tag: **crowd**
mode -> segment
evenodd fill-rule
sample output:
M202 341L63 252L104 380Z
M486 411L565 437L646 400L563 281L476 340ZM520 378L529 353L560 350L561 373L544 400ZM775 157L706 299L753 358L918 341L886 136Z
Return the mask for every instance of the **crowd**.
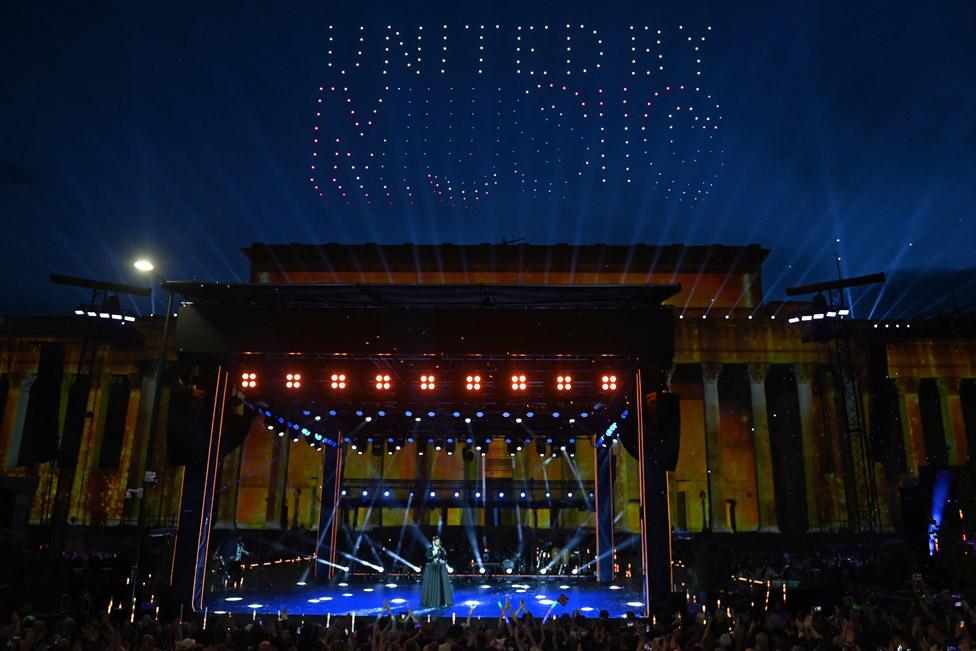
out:
M595 618L567 612L541 620L506 603L496 617L477 617L473 611L463 622L455 623L386 610L377 618L333 618L328 624L286 617L257 618L222 615L206 620L161 622L147 615L131 623L122 611L84 615L64 613L41 617L27 605L12 610L0 628L0 644L12 651L452 651L456 649L539 651L559 650L586 651L607 649L617 651L824 651L835 649L858 651L969 651L974 648L971 632L976 616L963 597L944 591L933 591L916 574L911 582L910 598L903 609L847 597L838 604L791 608L781 602L768 603L738 602L726 594L726 604L706 612L694 603L674 615L639 618L608 619L606 612Z

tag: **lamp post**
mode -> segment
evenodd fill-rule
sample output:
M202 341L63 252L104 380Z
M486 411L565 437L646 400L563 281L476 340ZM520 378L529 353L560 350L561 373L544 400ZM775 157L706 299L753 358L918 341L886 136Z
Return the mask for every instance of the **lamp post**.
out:
M166 280L155 269L154 265L149 260L141 259L134 262L134 267L141 272L154 274L161 281L161 288L166 289L168 293L162 336L158 359L154 372L153 389L149 420L142 486L142 494L140 498L137 519L137 529L135 551L133 560L131 581L132 587L131 598L136 599L139 580L143 538L145 533L147 492L150 487L155 484L154 455L154 447L164 369L168 346L169 331L173 307L174 291L166 286Z

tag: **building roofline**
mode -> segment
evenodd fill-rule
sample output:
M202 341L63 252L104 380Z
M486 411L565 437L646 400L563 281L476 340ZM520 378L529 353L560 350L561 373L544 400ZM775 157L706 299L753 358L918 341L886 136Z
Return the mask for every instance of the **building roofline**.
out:
M770 251L756 244L738 246L673 244L669 245L561 244L419 244L341 243L307 244L299 243L277 244L255 242L241 250L250 262L252 276L262 272L412 272L433 273L450 271L491 272L527 270L569 271L580 274L595 273L746 273L759 272Z

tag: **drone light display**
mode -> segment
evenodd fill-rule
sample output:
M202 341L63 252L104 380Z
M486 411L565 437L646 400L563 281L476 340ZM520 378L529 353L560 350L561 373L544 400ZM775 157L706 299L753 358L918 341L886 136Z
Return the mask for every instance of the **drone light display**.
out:
M632 191L695 204L707 198L722 166L723 153L718 138L722 119L719 102L703 88L703 58L710 27L694 31L681 24L667 29L635 24L607 31L583 24L542 25L446 24L432 25L327 28L325 79L318 89L312 127L312 157L308 182L324 203L381 205L414 204L478 207L500 194L565 201L601 193L615 196Z

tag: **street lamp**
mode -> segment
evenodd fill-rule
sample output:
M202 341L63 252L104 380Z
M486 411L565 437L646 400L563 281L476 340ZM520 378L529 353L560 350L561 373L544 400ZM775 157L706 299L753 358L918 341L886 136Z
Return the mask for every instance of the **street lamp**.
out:
M133 266L141 272L153 274L161 281L161 288L168 292L160 350L154 373L154 379L149 421L142 487L142 494L140 499L137 520L137 533L131 580L132 588L132 598L136 597L140 571L142 545L145 532L147 491L151 486L155 485L156 475L154 468L154 444L157 427L163 373L167 352L170 324L173 309L174 293L165 280L156 270L152 262L146 259L140 259L135 261Z

